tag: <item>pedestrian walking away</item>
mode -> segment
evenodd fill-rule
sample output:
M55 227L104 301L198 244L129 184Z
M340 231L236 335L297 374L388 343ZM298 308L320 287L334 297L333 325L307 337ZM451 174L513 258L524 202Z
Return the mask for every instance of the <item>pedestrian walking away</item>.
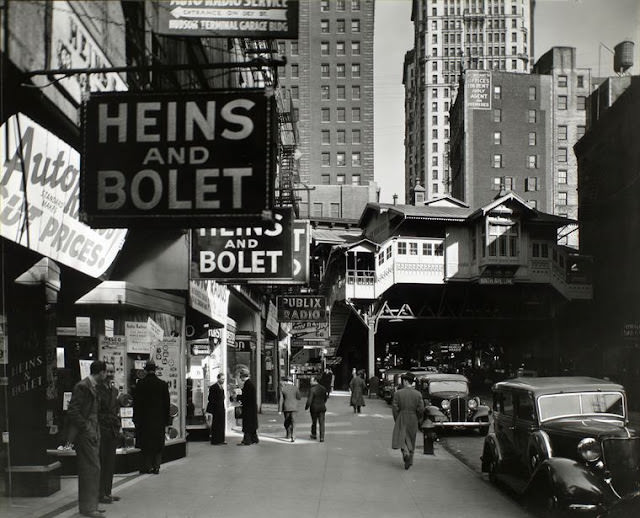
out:
M146 376L137 382L134 393L133 414L133 419L136 429L136 444L141 450L141 464L140 473L151 473L158 474L160 467L165 438L165 427L171 424L169 395L168 384L156 376L156 364L149 360L145 366Z
M100 428L98 420L98 397L96 387L104 382L106 375L106 364L101 361L93 361L90 366L90 375L77 383L74 387L68 409L68 415L70 422L70 428L69 441L74 443L76 454L78 478L78 501L80 515L94 517L101 517L104 510L98 508L100 480Z
M208 402L206 409L207 414L209 414L211 420L210 431L210 443L213 445L221 445L226 444L225 435L226 417L225 394L224 389L225 377L223 373L217 374L217 382L209 387Z
M324 386L320 384L316 378L312 376L311 381L311 386L305 406L305 410L309 410L312 421L311 428L311 439L317 439L317 432L319 432L319 438L320 442L324 442L325 436L325 425L326 403L328 396L328 394Z
M392 438L392 449L400 449L402 453L405 469L409 469L413 463L413 457L415 448L416 436L419 427L422 422L424 411L424 402L421 394L414 387L415 376L411 373L406 373L401 376L402 388L396 391L393 396L392 407L393 417L395 421Z
M100 430L100 471L99 502L107 504L120 500L120 496L112 495L112 488L116 457L116 452L121 436L121 424L119 412L118 391L113 382L115 369L113 364L106 364L106 377L103 382L96 385L98 401L98 419Z
M329 393L330 395L332 388L332 381L333 375L330 369L328 367L323 373L320 378L321 379L316 380L320 383L320 385L324 387L328 395Z
M355 413L361 413L361 407L365 406L364 393L366 386L364 379L357 373L352 377L349 386L351 393L350 404L353 408Z
M286 438L291 440L291 442L295 442L295 422L298 406L298 401L301 400L301 395L298 387L294 385L291 378L286 376L281 378L281 394L279 400L279 409L284 415L284 425L286 433Z
M243 440L237 445L246 446L259 443L259 439L257 434L258 424L257 398L255 386L250 378L250 371L247 367L240 369L238 375L242 391L240 398L242 406L242 422Z

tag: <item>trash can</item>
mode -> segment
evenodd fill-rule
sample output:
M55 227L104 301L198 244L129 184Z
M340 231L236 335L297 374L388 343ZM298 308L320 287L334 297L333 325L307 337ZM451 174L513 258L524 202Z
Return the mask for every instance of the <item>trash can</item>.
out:
M423 422L422 426L423 438L424 439L423 452L425 454L434 455L434 443L437 437L436 433L435 424L429 418Z

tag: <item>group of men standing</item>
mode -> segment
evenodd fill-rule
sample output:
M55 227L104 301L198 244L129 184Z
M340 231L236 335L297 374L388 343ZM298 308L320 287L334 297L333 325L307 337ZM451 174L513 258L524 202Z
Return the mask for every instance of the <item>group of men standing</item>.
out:
M90 364L90 374L75 385L68 408L69 428L69 441L73 443L77 456L79 508L80 515L97 518L102 517L105 510L98 507L99 503L110 504L121 499L111 493L116 459L116 452L121 436L120 406L118 390L113 384L114 366L98 360ZM146 376L138 382L134 390L133 419L136 426L137 445L141 450L142 463L140 473L158 473L165 439L165 427L171 423L168 384L155 376L156 364L148 361L145 367Z

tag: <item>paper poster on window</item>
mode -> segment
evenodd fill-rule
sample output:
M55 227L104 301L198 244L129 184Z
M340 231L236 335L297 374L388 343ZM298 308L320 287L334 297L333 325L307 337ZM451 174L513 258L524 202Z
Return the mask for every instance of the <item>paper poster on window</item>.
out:
M63 395L63 411L69 410L68 409L68 407L72 396L72 392L64 392Z
M108 337L113 337L114 335L114 320L110 319L105 319L104 322L105 332L105 336Z
M78 316L76 319L76 336L91 336L90 327L91 322L90 317Z
M154 360L157 366L156 375L168 383L171 402L181 408L179 395L180 369L180 349L181 337L167 337L160 340L155 346L151 352L150 358Z
M126 337L122 335L117 335L111 337L100 335L98 342L100 359L105 362L114 366L114 382L120 393L124 392L126 387L125 366L126 344Z
M86 360L80 359L79 362L80 374L80 378L83 379L90 375L90 367L91 363L95 360Z
M149 354L151 343L148 331L148 326L147 322L126 321L125 326L126 348L128 353Z

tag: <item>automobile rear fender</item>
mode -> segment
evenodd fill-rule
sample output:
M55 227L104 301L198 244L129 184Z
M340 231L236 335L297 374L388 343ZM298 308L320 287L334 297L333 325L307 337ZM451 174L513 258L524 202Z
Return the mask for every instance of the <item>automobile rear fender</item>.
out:
M437 406L428 405L425 407L424 416L425 419L430 419L434 421L439 421L446 420L446 417Z
M532 475L524 491L529 500L535 500L541 491L551 490L559 502L566 504L576 503L587 504L611 504L618 499L602 476L594 471L585 464L571 459L557 457L553 457L544 460L540 463Z
M497 463L501 464L503 460L503 454L498 441L495 433L491 432L485 438L483 449L483 453L481 459L481 467L482 472L487 472L490 460L489 455L497 456Z

